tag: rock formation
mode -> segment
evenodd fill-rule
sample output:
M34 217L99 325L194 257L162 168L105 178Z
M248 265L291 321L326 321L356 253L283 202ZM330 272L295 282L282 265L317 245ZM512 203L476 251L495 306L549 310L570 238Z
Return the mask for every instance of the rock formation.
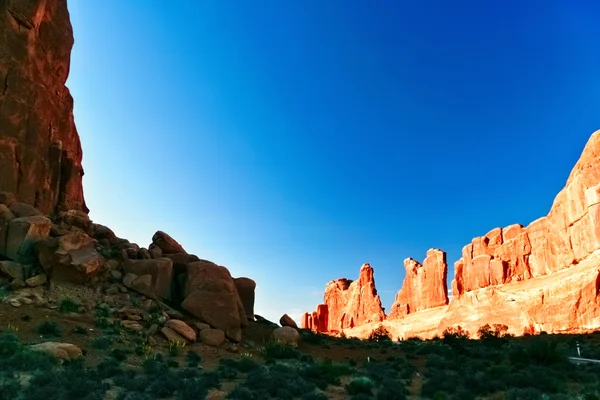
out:
M308 317L303 316L303 328L309 327L305 323L311 325L313 330L320 331L339 331L366 323L383 321L385 316L375 284L373 268L368 264L364 264L361 268L358 280L339 279L331 281L326 286L323 305L319 305L316 313L311 316L310 323Z
M447 270L446 253L438 249L429 249L422 265L416 260L409 258L404 261L404 266L406 271L406 275L401 289L396 296L395 301L388 317L390 319L400 318L408 314L423 310L448 304L447 280Z
M525 227L519 224L493 229L483 236L474 238L462 251L462 257L454 263L454 279L452 283L452 300L448 303L446 283L447 266L444 252L435 249L429 251L423 265L411 259L405 260L406 276L403 285L397 296L389 316L383 324L395 337L406 338L413 336L430 337L442 334L446 328L460 326L474 336L482 325L506 324L510 333L515 334L547 332L586 332L600 328L600 131L596 131L591 137L567 180L565 187L558 193L548 214ZM330 309L329 331L340 329L340 308L346 316L356 314L360 307L354 308L344 301L344 293L349 290L350 280L331 281L326 290L326 303ZM345 330L345 334L367 336L378 324L364 322L358 325L355 318L353 328ZM302 324L314 324L314 318L305 313Z
M0 190L13 193L24 203L31 205L46 214L73 209L87 212L82 189L82 151L79 137L73 120L73 100L65 83L69 73L71 49L74 41L66 1L4 1L0 3L0 114Z

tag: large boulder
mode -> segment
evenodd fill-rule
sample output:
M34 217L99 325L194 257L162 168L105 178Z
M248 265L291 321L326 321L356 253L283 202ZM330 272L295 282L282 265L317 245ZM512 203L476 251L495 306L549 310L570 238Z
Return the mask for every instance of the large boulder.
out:
M125 274L133 274L139 276L143 276L147 275L151 276L150 286L148 289L154 294L166 300L171 300L172 296L173 264L171 260L167 258L159 258L157 259L130 260L123 262L123 270ZM135 283L131 285L134 290L137 287ZM148 295L148 292L142 294Z
M94 240L82 232L75 232L56 238L49 238L39 241L36 246L39 261L48 275L52 277L54 280L81 283L86 281L100 272L106 260L96 250L94 244Z
M286 326L275 329L272 334L273 340L277 342L293 346L297 346L300 337L299 333L296 328Z
M152 238L152 242L162 250L163 254L168 254L185 253L185 251L181 245L174 239L166 233L161 231L157 231Z
M283 314L279 321L281 326L288 326L297 329L298 327L296 323L288 314Z
M36 257L34 249L37 242L48 237L52 227L51 221L47 218L43 216L31 216L11 219L8 223L8 230L6 240L5 256L10 259L22 263L30 263L35 261Z
M40 344L32 345L29 348L32 350L42 352L50 355L62 360L69 360L78 358L82 356L82 350L77 346L73 344L68 343L50 342L45 342Z
M234 280L238 293L248 320L254 320L254 312L255 294L256 282L249 278L242 277L234 279Z
M193 315L215 328L223 330L228 338L234 341L241 341L241 328L247 324L245 312L232 277L228 269L205 260L202 260L188 264L184 287L184 300L181 306Z

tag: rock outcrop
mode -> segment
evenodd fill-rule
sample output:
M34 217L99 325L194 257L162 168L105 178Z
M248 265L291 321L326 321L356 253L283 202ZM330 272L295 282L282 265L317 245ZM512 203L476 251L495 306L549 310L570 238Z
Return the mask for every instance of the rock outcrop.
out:
M448 304L447 277L447 270L446 253L438 249L429 249L422 265L416 260L409 258L404 261L404 266L406 271L406 275L401 289L396 296L395 301L388 317L390 319L400 318L411 313Z
M495 228L484 236L475 238L472 242L463 248L463 257L455 263L455 278L452 284L453 296L459 297L467 292L485 287L530 279L553 273L578 263L600 247L600 131L593 134L567 180L566 186L556 197L548 215L533 222L527 227L517 224L502 228Z
M347 328L352 328L361 324L383 321L386 317L375 285L373 268L368 264L364 264L360 270L359 279L355 281L342 278L329 282L326 287L324 297L324 304L319 306L316 312L311 315L310 322L307 316L303 316L303 328L312 329L319 332L334 331L341 331Z
M73 116L73 100L65 84L70 68L70 56L74 40L66 0L45 1L34 0L30 1L0 1L0 117L0 190L14 193L22 202L34 207L46 215L61 210L75 209L87 212L82 189L82 149Z
M452 282L452 298L448 304L446 284L447 267L444 253L439 250L430 250L422 266L411 258L405 261L406 277L388 318L382 323L396 339L417 336L425 338L441 335L446 328L460 326L474 336L481 326L499 324L508 326L508 332L518 335L543 332L566 333L588 332L600 328L600 130L592 135L567 180L565 187L557 195L547 216L534 221L526 227L520 224L493 229L483 236L475 238L463 248L462 257L454 263L454 278ZM344 332L348 335L366 336L380 324L373 323L355 324ZM303 325L315 325L308 313L303 318ZM349 286L347 281L335 281L340 287ZM334 322L340 318L334 313Z

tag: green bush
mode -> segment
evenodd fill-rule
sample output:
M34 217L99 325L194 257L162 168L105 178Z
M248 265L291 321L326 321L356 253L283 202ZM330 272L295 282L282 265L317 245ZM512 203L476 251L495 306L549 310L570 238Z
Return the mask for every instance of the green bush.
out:
M365 394L369 395L372 394L375 384L370 378L362 376L364 377L359 377L354 379L346 386L346 390L348 394L353 395L361 394Z
M46 337L62 337L62 332L57 322L51 321L45 321L37 326L36 330L41 336Z
M297 349L290 345L278 342L269 342L263 347L262 352L263 357L267 360L286 359L296 359L300 358L300 354Z
M58 308L59 312L64 313L73 313L77 312L80 306L80 304L74 299L68 296L61 298L58 303Z

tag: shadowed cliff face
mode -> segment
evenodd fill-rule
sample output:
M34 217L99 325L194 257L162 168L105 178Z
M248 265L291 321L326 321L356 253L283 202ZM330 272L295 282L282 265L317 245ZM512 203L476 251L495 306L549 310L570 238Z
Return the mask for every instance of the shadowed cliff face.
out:
M30 204L44 213L52 213L58 210L75 209L88 212L83 196L82 181L83 174L81 145L73 117L73 100L65 83L69 73L71 49L74 41L66 0L0 0L0 190L15 193L20 201Z

